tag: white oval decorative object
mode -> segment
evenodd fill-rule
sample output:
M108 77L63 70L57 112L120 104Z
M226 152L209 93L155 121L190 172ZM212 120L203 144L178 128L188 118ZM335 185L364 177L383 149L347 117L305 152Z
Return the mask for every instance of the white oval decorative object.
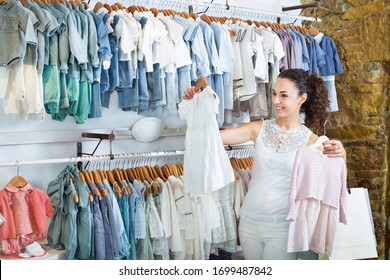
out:
M156 140L161 136L163 132L165 127L164 123L161 119L154 117L146 117L137 121L133 126L131 130L132 136L134 139L140 142L150 142Z

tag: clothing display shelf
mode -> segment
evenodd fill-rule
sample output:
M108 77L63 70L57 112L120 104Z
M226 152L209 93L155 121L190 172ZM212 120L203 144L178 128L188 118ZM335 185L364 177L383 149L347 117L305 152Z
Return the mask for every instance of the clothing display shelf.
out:
M205 12L209 15L214 16L221 17L223 16L254 20L273 21L281 21L278 23L290 23L296 21L300 21L321 22L320 18L309 17L296 15L280 12L269 11L257 9L224 4L212 3L207 3L206 1L172 0L164 1L144 0L129 1L129 5L136 5L143 6L147 8L170 9L177 11L184 11L188 12L190 6L196 14Z
M43 165L47 164L68 163L73 163L93 161L103 161L125 159L137 159L148 158L169 157L173 157L177 156L184 155L185 150L174 150L170 151L146 152L116 154L100 155L73 157L58 158L48 159L32 160L18 161L0 162L0 168L5 167L16 167L30 165ZM248 144L242 145L229 145L224 147L228 151L249 149L252 150L254 145Z

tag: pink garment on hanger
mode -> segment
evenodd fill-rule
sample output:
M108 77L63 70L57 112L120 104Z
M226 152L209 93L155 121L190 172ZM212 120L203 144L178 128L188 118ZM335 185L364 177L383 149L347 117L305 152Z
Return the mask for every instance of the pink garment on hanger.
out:
M47 233L47 224L46 217L51 217L55 214L50 200L47 194L43 191L28 184L21 188L16 188L9 184L7 184L0 192L0 212L4 216L5 220L0 229L0 240L12 238L17 238L19 235L18 231L29 231L28 227L31 226L32 232L30 233L36 234L38 238L45 238ZM27 207L23 207L23 209L12 209L13 205L12 196L17 192L25 192L25 199ZM23 216L26 217L25 213L20 213L17 211L29 211L29 215L30 221L25 223L16 225L16 222L20 223L19 217ZM16 218L14 214L15 210L18 213Z
M288 215L287 219L290 220L287 252L298 252L312 250L318 253L325 253L331 255L335 235L337 230L337 226L339 222L347 224L346 211L346 176L347 172L344 160L341 158L329 158L320 151L314 148L309 146L298 151L295 159L293 172L290 186L288 208Z

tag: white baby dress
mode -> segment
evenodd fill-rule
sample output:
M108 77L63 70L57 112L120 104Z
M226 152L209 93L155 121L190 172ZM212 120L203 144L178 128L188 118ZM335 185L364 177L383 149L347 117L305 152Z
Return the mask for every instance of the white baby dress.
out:
M187 121L187 129L185 139L184 168L184 174L183 178L185 190L189 192L191 196L198 196L218 190L222 188L235 180L233 170L222 142L216 118L216 114L218 114L218 109L219 99L215 92L208 86L201 93L197 94L190 100L183 100L179 105L179 117Z

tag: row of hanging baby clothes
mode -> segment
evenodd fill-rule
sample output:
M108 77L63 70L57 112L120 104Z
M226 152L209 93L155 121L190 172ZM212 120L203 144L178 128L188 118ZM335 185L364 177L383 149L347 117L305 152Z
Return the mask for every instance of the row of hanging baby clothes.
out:
M337 93L335 86L335 74L339 75L344 73L340 58L335 44L332 38L321 33L311 35L308 33L302 34L295 30L291 29L280 30L274 29L272 30L281 38L286 55L282 60L281 70L295 68L303 69L310 74L314 72L321 76L324 80L328 91L328 98L330 102L330 105L328 109L329 112L334 112L338 111Z
M107 187L107 183L102 182L96 183L92 182L84 183L78 176L78 171L74 167L68 166L57 176L57 178L49 183L47 191L55 209L55 213L50 223L48 233L48 244L53 248L61 250L65 249L66 259L111 259L126 257L130 255L129 248L130 248L129 241L123 236L124 232L124 228L120 214L118 203L114 197L111 187Z

